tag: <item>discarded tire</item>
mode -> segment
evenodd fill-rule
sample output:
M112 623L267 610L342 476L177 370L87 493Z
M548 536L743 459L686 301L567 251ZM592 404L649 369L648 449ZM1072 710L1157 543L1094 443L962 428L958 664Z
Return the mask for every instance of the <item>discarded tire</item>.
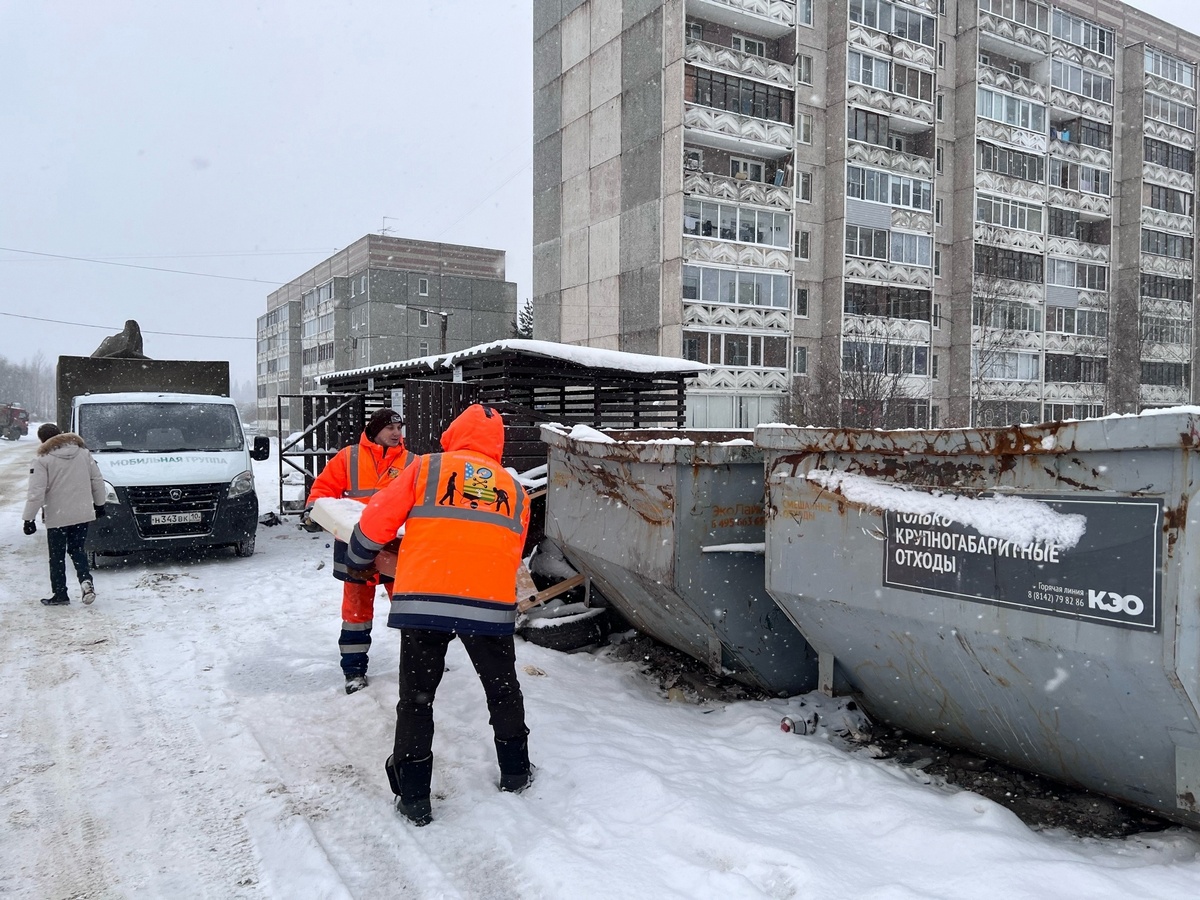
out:
M608 625L605 608L591 608L578 604L567 604L554 610L548 615L531 617L518 629L518 633L526 640L537 645L564 652L570 652L601 643L608 635Z

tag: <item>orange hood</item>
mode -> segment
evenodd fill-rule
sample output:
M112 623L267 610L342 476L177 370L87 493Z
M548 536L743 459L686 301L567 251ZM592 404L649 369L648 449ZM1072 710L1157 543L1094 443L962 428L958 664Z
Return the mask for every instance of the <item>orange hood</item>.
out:
M473 404L461 413L445 430L441 438L441 445L444 451L472 450L499 461L503 455L504 439L504 424L501 416L495 409L477 404Z

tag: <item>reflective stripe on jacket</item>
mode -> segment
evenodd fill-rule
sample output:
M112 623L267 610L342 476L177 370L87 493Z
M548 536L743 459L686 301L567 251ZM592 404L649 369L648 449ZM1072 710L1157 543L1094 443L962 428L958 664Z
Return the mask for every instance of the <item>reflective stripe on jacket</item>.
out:
M516 615L516 580L529 519L529 504L523 487L498 463L503 447L503 426L499 414L476 405L469 408L448 428L441 442L448 452L426 456L370 501L349 542L348 560L352 566L367 565L403 524L405 532L396 567L389 626L422 628L466 634L513 634Z

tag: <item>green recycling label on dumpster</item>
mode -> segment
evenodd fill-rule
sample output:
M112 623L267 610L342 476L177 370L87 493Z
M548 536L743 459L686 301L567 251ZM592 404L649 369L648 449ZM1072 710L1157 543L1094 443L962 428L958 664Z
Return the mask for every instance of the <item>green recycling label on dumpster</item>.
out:
M1076 546L1066 549L1048 541L1023 545L982 534L974 528L942 516L884 511L886 542L883 584L889 587L1023 609L1042 614L1063 615L1108 625L1158 631L1161 611L1161 530L1163 507L1161 500L1133 498L1108 499L1096 498L1067 499L1022 495L1026 499L1043 502L1055 512L1086 516L1086 531Z

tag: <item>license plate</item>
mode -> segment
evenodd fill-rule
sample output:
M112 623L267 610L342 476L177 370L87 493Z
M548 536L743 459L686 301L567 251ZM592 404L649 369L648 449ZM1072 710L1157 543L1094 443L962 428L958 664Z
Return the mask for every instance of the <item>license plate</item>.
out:
M152 526L194 523L202 522L202 512L186 512L184 513L152 514L150 518L150 523Z

